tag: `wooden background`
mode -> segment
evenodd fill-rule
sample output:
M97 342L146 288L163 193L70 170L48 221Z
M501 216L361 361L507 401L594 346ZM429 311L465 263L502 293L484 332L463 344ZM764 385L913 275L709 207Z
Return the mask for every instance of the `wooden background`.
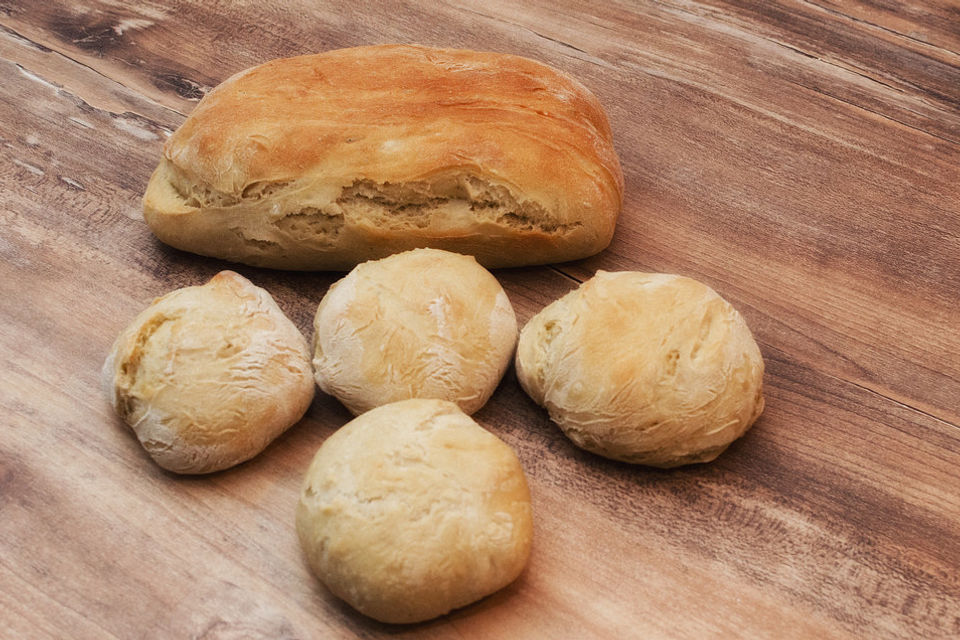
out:
M0 636L7 638L328 638L340 637L663 638L956 638L960 634L960 7L956 0L762 0L367 2L0 0ZM559 266L497 271L523 321L600 268L672 271L707 281L743 312L767 360L767 411L751 432L714 463L666 472L610 462L574 449L519 388L511 370L478 420L517 448L530 479L536 517L535 549L528 569L515 585L477 604L428 624L399 628L373 623L332 598L305 570L292 523L302 473L322 440L350 417L336 401L320 395L303 421L249 464L203 478L176 477L155 467L98 392L98 369L115 334L154 297L232 267L267 289L308 336L316 304L337 274L271 273L172 251L155 241L143 223L138 202L164 141L205 92L232 73L275 57L381 42L409 42L510 52L539 59L575 75L596 93L608 111L626 176L626 201L613 245L595 258Z

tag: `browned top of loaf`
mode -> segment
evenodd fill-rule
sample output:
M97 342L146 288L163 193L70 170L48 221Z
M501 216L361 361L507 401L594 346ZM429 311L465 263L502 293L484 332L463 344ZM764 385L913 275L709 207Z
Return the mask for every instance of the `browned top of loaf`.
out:
M291 180L322 173L325 181L342 177L344 185L361 176L379 183L414 182L456 167L490 175L560 214L561 221L584 207L610 216L601 226L612 226L622 198L622 175L612 143L609 123L597 99L576 80L535 61L511 55L399 45L384 45L340 50L273 61L237 74L206 96L165 146L165 155L188 179L225 194L239 194L258 183Z

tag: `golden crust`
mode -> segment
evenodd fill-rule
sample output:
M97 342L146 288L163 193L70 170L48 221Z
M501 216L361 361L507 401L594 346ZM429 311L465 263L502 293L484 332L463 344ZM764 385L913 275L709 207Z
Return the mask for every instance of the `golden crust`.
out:
M763 411L762 380L764 365L760 351L740 314L709 287L689 278L665 274L601 271L576 290L543 309L522 329L516 356L517 377L532 399L548 409L550 416L576 445L609 458L665 468L715 459L733 441L747 431Z
M265 291L234 272L222 271L203 286L181 288L153 301L117 338L101 372L104 390L118 414L131 427L147 452L162 468L181 473L206 473L227 468L253 457L303 416L313 398L314 390L306 340Z
M298 269L347 269L364 260L416 247L431 246L475 255L482 265L493 267L562 261L595 254L609 243L622 200L623 179L606 117L596 98L577 81L538 62L510 55L382 44L272 61L235 75L206 96L165 145L163 159L151 179L144 200L145 219L160 239L178 248L261 266Z
M527 562L532 542L532 515L527 481L516 455L510 447L447 401L412 399L378 407L349 422L324 442L306 472L296 518L297 533L312 572L335 594L361 612L383 622L408 623L430 619L466 605L500 589L516 579Z
M359 265L330 289L319 304L314 323L314 366L316 382L322 390L335 396L357 415L382 404L410 398L437 398L454 402L469 415L480 409L491 396L510 363L517 338L517 321L508 297L496 279L471 257L433 249L418 249Z

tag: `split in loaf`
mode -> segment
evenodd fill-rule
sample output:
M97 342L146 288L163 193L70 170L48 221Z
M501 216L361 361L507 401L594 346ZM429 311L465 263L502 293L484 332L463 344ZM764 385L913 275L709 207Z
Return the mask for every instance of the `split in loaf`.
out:
M275 60L234 75L208 94L165 144L163 156L148 185L143 201L145 220L159 239L179 249L258 266L305 270L346 270L361 262L418 247L434 247L474 255L483 266L498 267L558 262L593 255L609 244L622 200L623 180L606 115L596 98L578 81L541 63L512 55L400 45L381 45Z

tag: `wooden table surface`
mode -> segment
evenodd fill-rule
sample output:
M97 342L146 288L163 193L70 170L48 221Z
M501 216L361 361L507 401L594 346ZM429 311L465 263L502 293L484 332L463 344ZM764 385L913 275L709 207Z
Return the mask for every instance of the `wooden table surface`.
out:
M960 1L728 0L468 2L0 0L0 545L0 638L328 638L344 637L505 638L957 638L960 629ZM319 444L350 417L337 402L319 393L306 418L251 462L208 477L178 477L156 468L98 391L99 367L114 336L154 297L232 267L270 291L308 337L317 303L337 273L289 273L248 268L178 252L156 242L142 220L139 200L165 140L205 92L234 72L272 58L384 41L505 51L542 60L577 77L595 92L609 113L626 180L626 197L615 240L606 252L577 263L497 272L523 321L600 269L676 272L706 281L747 318L766 360L766 412L753 429L715 462L666 472L607 461L574 448L520 389L511 370L478 420L517 449L531 482L536 531L531 563L518 582L484 601L429 623L406 627L375 624L332 597L307 571L292 524L301 477Z

